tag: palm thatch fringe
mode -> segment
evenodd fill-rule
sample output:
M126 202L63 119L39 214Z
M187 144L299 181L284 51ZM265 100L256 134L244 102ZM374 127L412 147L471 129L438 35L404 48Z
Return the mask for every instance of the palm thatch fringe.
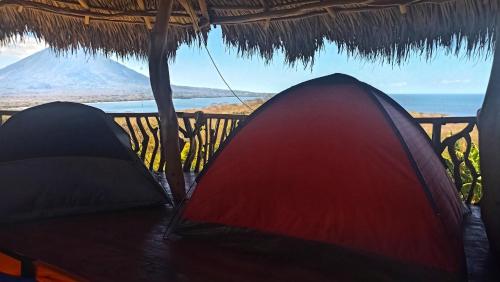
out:
M457 53L464 48L469 56L490 52L494 46L497 17L500 13L500 0L324 0L280 0L266 1L265 6L261 0L190 0L199 18L197 25L202 26L202 36L206 37L212 25L221 25L225 44L236 48L242 56L258 55L267 60L272 59L276 51L281 51L285 54L286 62L291 64L296 62L313 63L316 54L329 42L334 42L339 48L351 55L371 60L381 59L390 63L401 63L414 51L430 57L437 48L445 48L448 52ZM0 0L0 44L4 44L16 37L34 36L45 41L55 50L66 51L82 47L90 52L102 51L106 54L115 53L121 56L147 57L149 45L149 29L154 22L158 3L153 0L136 1L126 0L107 1L103 0L58 1L54 0ZM181 44L200 44L189 13L176 1L169 33L169 55L172 59Z

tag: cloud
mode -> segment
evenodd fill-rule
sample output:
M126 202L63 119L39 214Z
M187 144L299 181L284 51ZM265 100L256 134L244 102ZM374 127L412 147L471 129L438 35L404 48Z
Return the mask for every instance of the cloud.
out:
M446 80L441 80L440 83L443 84L460 84L469 83L472 81L469 79L462 79L448 80L444 79Z
M35 39L31 37L28 37L22 40L18 39L12 42L5 45L0 45L0 56L6 56L13 57L19 59L29 56L33 54L46 48L46 44Z

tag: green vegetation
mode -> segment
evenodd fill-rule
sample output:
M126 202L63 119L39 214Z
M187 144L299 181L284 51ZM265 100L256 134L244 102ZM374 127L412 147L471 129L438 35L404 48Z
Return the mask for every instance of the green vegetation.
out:
M474 205L480 201L482 194L482 185L481 176L477 177L474 184L474 171L470 169L466 162L464 158L465 152L464 146L458 142L455 145L455 149L456 155L460 162L458 169L459 174L462 182L462 186L460 195L464 201L470 200ZM472 144L469 156L467 159L471 167L473 167L478 176L480 174L480 164L479 151L478 147L474 144ZM443 154L449 174L453 178L455 166L449 154ZM474 185L474 189L470 195L472 186Z

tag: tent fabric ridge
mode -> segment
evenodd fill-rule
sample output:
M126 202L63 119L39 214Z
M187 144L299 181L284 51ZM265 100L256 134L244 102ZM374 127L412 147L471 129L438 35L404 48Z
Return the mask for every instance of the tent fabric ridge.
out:
M384 114L396 131L398 138L405 148L405 150L409 156L409 158L421 182L426 193L427 198L431 200L431 204L434 210L439 221L441 226L447 235L446 228L446 224L443 219L440 211L429 188L412 155L403 139L399 129L395 126L393 121L389 117L387 112L377 99L374 97L376 101L379 105ZM399 112L404 114L419 131L426 136L425 140L428 141L429 146L434 147L431 141L427 136L427 134L421 126L414 120L412 116L407 113L400 105L396 103L391 99L386 94L379 90L373 87L369 86L375 91L376 91L379 97L399 111ZM438 152L434 151L439 158ZM447 179L451 182L449 178ZM462 201L461 199L458 200Z
M17 219L26 220L101 212L106 212L143 207L163 206L169 203L168 192L154 177L131 148L129 135L111 118L104 111L83 104L60 102L52 102L17 113L0 128L0 175L5 187L0 192L0 222L13 222ZM26 140L21 144L17 140Z
M440 159L429 138L407 112L379 90L347 75L333 74L308 81L289 88L276 95L253 113L231 133L199 175L193 194L187 198L175 232L190 237L188 233L214 235L234 231L236 239L242 228L292 239L322 243L379 255L398 262L438 269L450 274L458 274L462 268L463 248L463 237L459 231L462 224L460 201ZM276 158L297 162L293 167L274 167ZM348 177L349 173L357 170L364 175L355 181ZM315 147L302 149L312 138L318 142ZM276 136L291 140L285 146ZM360 149L348 152L344 149L350 146ZM210 225L223 227L210 231ZM323 192L325 196L318 200L316 195ZM383 203L391 195L392 203ZM303 195L309 186L312 193ZM332 169L339 173L336 181ZM349 192L339 196L347 186ZM329 133L325 135L325 127Z
M189 200L196 189L196 181L190 185L186 194L179 205L175 205L173 211L172 210L172 215L166 226L165 234L165 238L169 238L167 237L171 235L170 234L174 233L176 228L178 224L181 220L181 217L186 207L186 205ZM168 198L170 202L171 201L169 196ZM230 137L229 135L228 138Z
M379 90L373 87L372 88L378 93L378 97L382 98L383 100L398 110L398 112L404 115L423 135L427 137L428 136L424 129L420 125L404 108L393 100L386 94ZM441 161L444 167L446 167L446 166L443 159L440 155L440 152L435 150L431 139L429 138L425 138L429 146L433 148L436 155ZM455 184L453 180L449 178L446 179L455 187ZM457 194L457 198L461 200L459 196Z
M139 159L139 162L131 161L130 164L140 170L146 171L151 177L147 177L147 180L151 183L164 195L166 199L169 204L173 205L173 203L168 193L167 188L162 185L158 180L158 176L151 171L142 164ZM139 158L138 157L133 151L131 152L130 153L131 157ZM170 189L169 186L168 189Z
M371 89L375 91L379 97L383 98L384 101L388 103L395 108L402 114L409 119L414 126L423 134L427 134L420 124L400 105L389 97L388 95L376 88L372 86L368 85ZM427 142L434 150L434 146L431 139L430 138L426 138ZM437 155L439 155L439 151L433 150L435 151Z
M394 123L385 109L381 104L379 100L374 95L379 95L379 91L373 91L376 90L374 87L362 83L361 86L365 87L368 92L372 92L373 94L367 96L372 100L382 113L386 121L390 126L397 138L399 142L406 154L410 163L418 178L424 192L427 198L430 203L432 208L436 215L440 215L440 213L434 198L420 170L414 159L414 158L407 145L403 138L401 133ZM400 111L399 109L396 110Z
M355 78L341 73L332 74L310 80L306 81L290 87L283 91L277 94L268 100L261 106L255 110L238 125L229 135L219 147L218 149L200 172L196 178L196 182L198 182L209 168L213 162L217 160L218 156L223 150L227 144L231 141L238 132L242 129L254 118L259 115L259 114L288 93L297 89L311 85L319 85L332 83L339 84L354 82L359 84L361 82Z
M420 124L400 105L393 100L386 94L379 90L373 87L372 87L378 94L383 100L395 108L409 120L424 136L427 136L427 134ZM445 165L444 160L440 155L441 152L440 152L434 149L434 145L431 139L429 138L425 138L425 139L430 147L431 146L438 157L441 161L444 167L446 167L446 163ZM453 180L449 178L446 179L455 187L455 184ZM457 197L461 200L459 196L457 194Z
M373 99L382 112L384 117L391 126L396 134L403 148L407 155L412 167L416 173L421 184L422 184L422 188L433 209L438 220L443 230L447 236L452 236L446 232L447 229L440 210L430 190L428 185L423 176L415 160L399 130L385 109L377 98L371 95L369 96ZM370 89L375 92L375 96L376 95L395 108L399 112L404 114L411 122L426 138L425 138L428 142L429 146L433 147L431 140L427 137L427 133L423 129L401 106L395 102L386 94L372 86L363 83ZM434 150L437 156L438 153ZM452 187L455 187L454 183Z

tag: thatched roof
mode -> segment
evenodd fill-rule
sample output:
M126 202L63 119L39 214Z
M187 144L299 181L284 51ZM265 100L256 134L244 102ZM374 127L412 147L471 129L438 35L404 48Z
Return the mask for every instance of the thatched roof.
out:
M409 51L420 51L428 55L437 47L445 47L454 52L465 44L467 51L490 50L494 42L495 17L500 13L500 0L268 0L177 0L174 4L173 15L171 19L170 48L172 56L181 44L198 42L192 18L206 36L212 25L221 25L225 44L236 47L243 55L258 54L267 59L271 58L275 50L283 50L288 62L312 60L316 51L327 42L334 42L341 48L354 55L360 55L369 59L382 58L395 62L407 57ZM81 46L93 51L115 52L120 55L146 56L148 51L148 31L154 23L158 1L150 0L0 0L0 44L5 43L17 36L33 35L44 40L56 50L67 50Z

